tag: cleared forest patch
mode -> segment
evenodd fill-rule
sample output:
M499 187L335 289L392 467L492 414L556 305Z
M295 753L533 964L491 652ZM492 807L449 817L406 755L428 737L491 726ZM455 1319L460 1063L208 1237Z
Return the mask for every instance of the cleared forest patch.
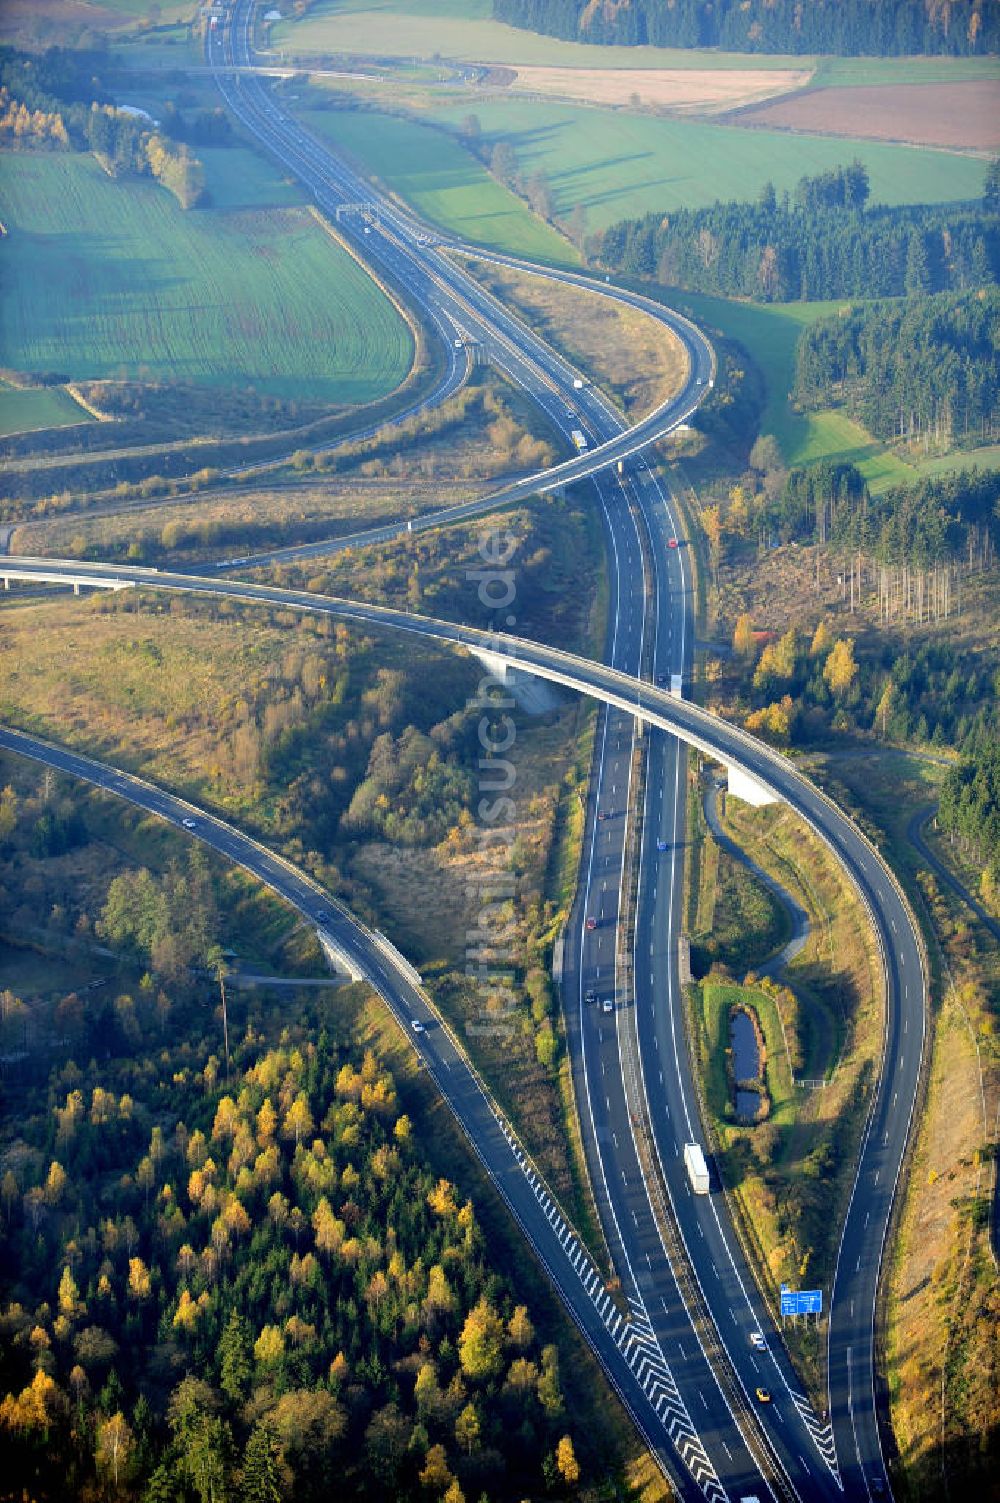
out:
M745 111L739 119L742 124L856 138L976 150L996 150L1000 145L1000 81L984 79L975 81L814 89L790 99L776 100Z

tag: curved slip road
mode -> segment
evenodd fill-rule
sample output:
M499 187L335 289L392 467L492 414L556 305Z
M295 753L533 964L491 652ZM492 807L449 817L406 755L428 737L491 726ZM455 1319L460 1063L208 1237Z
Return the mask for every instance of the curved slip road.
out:
M713 780L705 792L703 803L706 822L717 844L730 856L749 870L757 880L772 894L788 916L791 932L790 937L782 947L754 969L758 975L772 975L788 966L804 947L810 932L809 916L803 907L784 886L757 862L751 858L723 827L718 810L719 784Z

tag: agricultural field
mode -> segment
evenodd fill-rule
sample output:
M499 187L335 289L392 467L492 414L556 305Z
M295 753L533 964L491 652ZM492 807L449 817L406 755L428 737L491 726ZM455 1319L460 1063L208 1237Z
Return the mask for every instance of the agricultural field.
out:
M403 381L413 359L410 327L383 294L315 220L271 169L245 149L206 153L207 184L219 206L183 213L166 190L146 181L111 181L91 156L17 153L8 157L2 194L2 217L10 232L0 247L7 293L0 308L0 326L7 364L18 371L57 371L72 379L134 377L254 388L269 395L347 404L375 400Z
M69 393L60 387L15 388L0 383L0 437L48 428L63 427L93 420L90 413L80 406Z
M117 31L148 19L153 8L158 11L158 24L191 18L196 8L194 0L162 0L154 7L153 0L6 0L0 11L0 41L21 43L32 42L43 45L68 44L89 33Z
M916 142L932 146L995 152L1000 146L1000 82L987 79L957 83L882 85L812 89L793 98L768 102L741 114L741 124L878 140Z
M986 162L928 149L835 139L606 110L557 102L535 102L513 98L474 106L488 146L503 141L512 147L523 175L544 172L552 190L558 215L569 216L578 205L585 205L590 233L624 218L724 200L753 198L770 179L778 191L793 189L801 176L818 174L857 156L868 166L872 202L891 204L963 200L981 196ZM469 111L470 103L436 108L434 118L455 128Z
M846 58L724 52L717 50L587 45L537 34L493 21L491 0L317 0L303 20L285 22L273 28L273 44L303 57L320 54L345 53L426 59L451 58L484 63L625 71L641 69L732 70L806 69L826 86L888 82L946 82L1000 76L1000 65L995 58Z
M567 98L598 105L649 107L675 112L713 114L745 107L804 87L812 77L808 70L649 68L629 70L620 69L519 65L511 84L512 91Z
M1000 59L993 57L855 57L823 56L814 59L813 87L822 88L910 84L953 83L1000 78Z
M331 111L308 112L304 117L311 128L364 165L365 169L434 224L475 243L545 262L576 264L579 259L571 244L536 216L517 197L492 178L483 165L458 142L440 130L392 115Z

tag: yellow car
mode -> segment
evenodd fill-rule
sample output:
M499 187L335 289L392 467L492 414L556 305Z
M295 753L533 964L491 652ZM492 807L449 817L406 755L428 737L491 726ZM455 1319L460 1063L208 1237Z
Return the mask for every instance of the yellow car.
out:
M760 1386L756 1387L756 1394L757 1400L761 1403L769 1403L771 1400L770 1392L766 1389Z

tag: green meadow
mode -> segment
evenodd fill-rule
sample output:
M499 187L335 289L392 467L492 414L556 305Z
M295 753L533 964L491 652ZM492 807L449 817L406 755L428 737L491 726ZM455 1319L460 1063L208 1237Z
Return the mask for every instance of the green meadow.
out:
M793 189L798 180L859 157L869 169L872 202L890 204L944 202L981 196L986 162L940 151L657 117L570 104L512 99L475 105L487 143L506 142L513 148L523 174L545 173L552 189L558 213L567 217L578 205L585 205L591 233L625 218L757 196L767 180L780 191ZM436 109L433 117L454 128L470 110L469 103Z
M801 332L810 324L837 311L841 302L758 304L724 299L675 289L664 289L659 295L672 306L687 312L708 329L743 345L764 376L767 394L760 432L776 437L788 465L807 465L826 458L856 463L873 491L914 478L915 470L894 456L862 426L837 410L802 414L795 411L789 400L795 373L795 348Z
M171 195L148 180L110 180L92 157L73 154L8 154L0 200L0 216L10 232L0 244L5 290L0 303L0 332L6 365L25 372L57 372L72 379L130 376L228 386L251 386L270 395L353 404L384 396L403 380L412 362L412 337L405 320L346 252L332 240L270 166L243 148L205 154L208 180L217 207L182 212Z
M15 388L0 383L0 437L48 428L62 427L93 421L92 416L75 401L71 395L60 387Z
M453 137L430 125L372 112L315 111L304 117L313 130L358 160L368 172L401 197L430 222L469 241L539 261L574 264L579 260L571 244L529 210L524 202L497 182L480 162Z

